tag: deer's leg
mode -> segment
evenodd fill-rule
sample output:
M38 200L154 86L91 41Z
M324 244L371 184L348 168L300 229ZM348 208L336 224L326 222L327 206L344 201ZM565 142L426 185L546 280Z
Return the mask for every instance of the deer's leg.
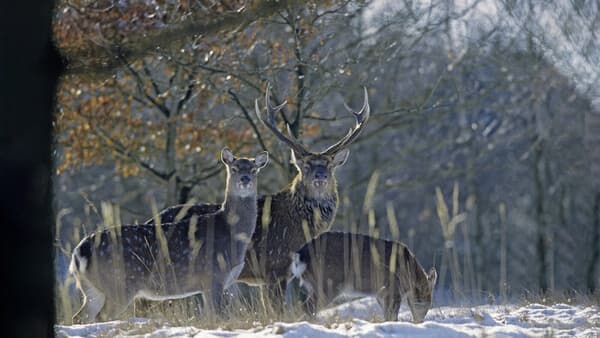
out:
M268 302L272 308L273 312L279 314L283 313L285 308L285 297L286 279L270 284L265 285L266 290L266 294Z
M99 321L105 321L114 320L118 318L122 314L125 312L129 304L134 299L118 299L111 297L109 298L107 297L104 305L101 310L98 314Z
M318 301L317 294L315 293L311 293L306 299L303 304L303 308L304 312L309 318L311 320L313 320L316 316L318 309Z
M227 302L225 301L224 292L224 286L222 282L213 282L211 288L204 293L203 292L204 304L205 309L207 309L209 313L213 313L219 317L225 317L226 315Z
M83 295L83 302L81 307L73 317L73 324L89 323L95 321L102 308L104 307L106 298L104 294L90 283L82 279L80 289Z

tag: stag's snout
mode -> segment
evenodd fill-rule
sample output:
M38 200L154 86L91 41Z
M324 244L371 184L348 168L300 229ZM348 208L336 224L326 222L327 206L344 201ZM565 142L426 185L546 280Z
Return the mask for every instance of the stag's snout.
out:
M329 174L326 168L327 167L317 167L314 172L312 180L312 183L314 187L319 189L323 189L327 187L329 178Z
M316 179L316 177L313 181L313 186L318 189L323 189L327 187L328 183L329 182L325 179Z

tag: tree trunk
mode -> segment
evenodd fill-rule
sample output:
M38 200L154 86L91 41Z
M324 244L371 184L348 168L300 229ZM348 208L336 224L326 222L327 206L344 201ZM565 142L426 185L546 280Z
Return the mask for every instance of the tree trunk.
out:
M500 268L499 293L503 303L507 303L508 283L507 271L508 259L507 239L506 210L506 206L503 202L498 207L498 211L499 215L501 239L500 242Z
M477 290L483 290L485 282L485 277L487 276L486 261L486 247L483 241L483 229L481 215L481 208L478 188L474 185L473 196L473 210L474 214L472 218L473 219L474 237L474 248L475 288Z
M591 254L592 254L587 270L587 288L589 292L593 294L596 292L597 286L596 268L600 257L600 248L599 244L600 240L600 192L597 192L594 197L593 214L592 244Z
M541 141L535 146L534 173L534 179L536 198L536 209L537 233L536 249L538 258L538 285L541 292L544 293L548 291L547 274L548 274L546 260L547 262L547 225L544 213L544 186L543 177L544 173L543 150L543 141Z
M178 190L178 204L183 204L188 202L190 198L190 194L192 189L190 186L185 185L178 180L177 188Z
M178 200L178 186L177 182L178 180L176 168L176 125L175 116L169 116L167 121L166 150L166 171L168 175L165 203L167 207L177 204Z
M52 46L51 33L52 1L3 1L0 10L4 27L12 27L12 31L3 33L0 69L2 76L2 89L0 93L0 163L0 223L3 227L0 245L3 262L0 274L3 282L3 293L2 308L7 325L2 329L4 337L54 337L53 323L55 319L54 304L53 220L51 195L52 191L51 174L53 169L51 157L51 140L53 101L57 79L62 67L57 53Z

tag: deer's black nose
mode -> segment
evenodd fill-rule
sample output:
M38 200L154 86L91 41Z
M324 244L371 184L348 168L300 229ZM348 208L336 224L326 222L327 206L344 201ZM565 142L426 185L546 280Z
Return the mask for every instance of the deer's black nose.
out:
M240 177L240 181L245 184L247 184L251 181L251 177L247 175L244 175Z

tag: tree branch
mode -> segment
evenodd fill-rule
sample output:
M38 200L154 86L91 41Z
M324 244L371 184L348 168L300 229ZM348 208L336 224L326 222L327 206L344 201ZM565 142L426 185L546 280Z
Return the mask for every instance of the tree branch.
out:
M139 92L145 96L154 106L162 112L165 117L169 118L171 114L170 110L163 104L162 104L149 94L148 94L144 88L144 82L139 73L135 71L126 58L122 54L117 54L117 57L126 68L132 75L136 81L137 87Z
M68 74L108 74L123 65L109 51L117 51L125 57L131 60L137 60L149 55L151 51L172 49L182 46L189 37L211 34L221 31L230 30L240 25L245 25L270 16L286 7L291 2L301 6L305 1L299 0L287 0L274 1L265 0L261 1L253 1L242 9L200 19L191 16L184 21L150 33L144 34L140 31L139 36L129 36L127 43L107 41L107 45L95 45L91 44L75 50L62 50L68 63Z
M260 132L256 124L252 118L251 118L250 114L243 104L242 104L237 95L232 89L229 89L228 92L236 104L239 106L248 122L253 130L262 149L266 151L268 150ZM282 161L271 154L270 155L271 160L277 164L283 167Z

